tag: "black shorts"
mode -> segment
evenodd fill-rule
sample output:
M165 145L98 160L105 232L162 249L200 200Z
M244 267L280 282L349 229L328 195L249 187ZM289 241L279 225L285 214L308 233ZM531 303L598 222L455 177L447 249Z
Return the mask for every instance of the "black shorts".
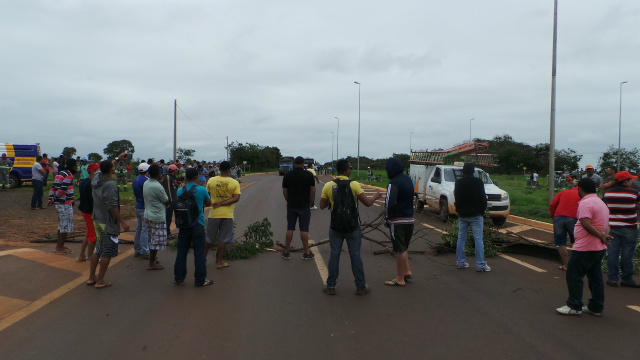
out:
M300 209L291 208L287 208L287 230L291 231L295 230L296 222L299 218L299 227L301 232L309 232L309 227L311 214L311 210L308 207Z
M406 252L412 237L414 228L414 224L391 224L390 230L393 247L393 251L396 253Z

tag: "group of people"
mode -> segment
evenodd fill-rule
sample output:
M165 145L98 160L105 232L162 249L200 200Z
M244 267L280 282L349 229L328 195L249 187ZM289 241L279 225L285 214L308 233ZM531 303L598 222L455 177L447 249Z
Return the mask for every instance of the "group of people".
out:
M627 171L620 171L614 166L608 167L604 180L595 174L591 165L587 165L585 174L578 182L576 187L559 192L550 203L549 210L554 225L554 240L563 263L558 269L565 271L569 295L566 305L555 310L562 314L578 315L584 312L600 316L604 308L604 283L601 266L605 253L607 257L607 285L613 287L621 286L625 287L640 288L640 284L633 279L633 258L638 241L638 212L640 208L640 182L636 176ZM586 275L592 296L587 305L583 304L583 279ZM570 257L567 249L568 241L573 244ZM602 199L598 195L598 191L602 191Z

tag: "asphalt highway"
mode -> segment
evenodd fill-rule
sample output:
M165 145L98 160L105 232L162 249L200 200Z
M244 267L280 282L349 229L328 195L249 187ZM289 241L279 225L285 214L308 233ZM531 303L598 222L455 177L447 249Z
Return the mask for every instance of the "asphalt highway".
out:
M424 239L412 243L412 249L426 250L425 254L410 254L414 281L402 288L382 285L395 276L395 257L372 254L382 246L363 240L362 253L370 295L356 296L347 252L343 252L336 296L322 293L329 253L328 243L314 248L316 260L302 261L302 252L291 253L291 261L282 259L279 252L268 252L245 260L231 261L231 266L218 271L210 253L208 260L208 277L214 281L214 286L194 288L192 256L188 257L187 285L180 287L173 285L174 249L158 252L165 271L146 271L146 262L133 257L132 245L121 245L117 263L111 266L106 277L115 285L98 290L83 284L88 266L70 258L30 249L0 255L0 359L471 359L592 359L599 358L638 359L640 347L634 336L640 327L640 289L606 287L605 311L601 318L592 315L564 316L554 310L566 304L567 291L563 273L556 262L526 255L509 254L488 259L492 272L476 273L473 258L469 258L470 269L457 270L454 253L433 255L430 244L441 241L442 229L448 226L429 214L417 214L415 223L424 228ZM242 197L236 208L236 238L251 223L267 217L272 224L274 239L284 243L286 206L281 191L281 177L274 173L243 177ZM313 210L310 239L317 243L328 237L329 211ZM361 207L362 222L371 222L382 210L384 197L370 208ZM384 234L374 230L368 235L383 242ZM299 234L296 230L293 246L300 246ZM539 240L548 241L543 232L537 232ZM590 296L585 283L585 303ZM369 196L378 190L366 189Z

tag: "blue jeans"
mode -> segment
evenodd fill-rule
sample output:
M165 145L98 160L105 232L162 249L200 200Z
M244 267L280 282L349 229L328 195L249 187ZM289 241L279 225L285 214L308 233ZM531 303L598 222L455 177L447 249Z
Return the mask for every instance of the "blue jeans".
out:
M566 303L572 309L581 311L583 306L582 300L584 283L583 279L586 274L588 280L588 284L592 297L589 301L588 307L592 312L601 313L604 307L604 285L601 267L603 256L604 258L605 249L600 251L572 251L566 273L566 280L569 292L569 297Z
M572 244L574 243L574 229L577 219L575 218L564 216L558 216L553 218L554 239L555 245L560 246L567 246L567 234L569 235L569 239Z
M611 227L610 234L614 238L610 240L607 253L608 255L607 263L608 271L608 280L617 282L621 269L621 282L633 282L633 257L638 240L638 228ZM620 252L621 256L619 261Z
M182 281L186 278L187 272L186 263L187 253L192 246L194 255L195 274L194 274L196 286L201 286L206 279L207 272L206 268L205 247L205 233L204 226L198 222L194 227L187 229L179 229L176 260L174 266L174 280L178 281Z
M134 249L135 253L143 255L149 255L149 250L148 229L146 223L144 219L144 209L140 209L136 208L135 211L137 219L137 225L135 234L134 239Z
M42 207L42 203L44 182L41 180L32 180L33 192L32 198L31 201L31 208L40 208Z
M484 268L486 265L484 257L483 231L484 221L483 216L479 215L472 217L459 217L458 222L458 239L456 249L457 265L463 265L466 261L466 257L464 249L468 230L470 226L475 243L475 256L477 268Z
M330 257L328 267L328 277L326 282L328 288L335 288L338 276L339 276L339 263L343 241L346 240L351 262L352 273L355 279L355 284L358 289L362 289L366 287L363 263L360 255L361 241L361 230L358 226L358 229L350 233L342 233L331 230L329 230L330 251Z

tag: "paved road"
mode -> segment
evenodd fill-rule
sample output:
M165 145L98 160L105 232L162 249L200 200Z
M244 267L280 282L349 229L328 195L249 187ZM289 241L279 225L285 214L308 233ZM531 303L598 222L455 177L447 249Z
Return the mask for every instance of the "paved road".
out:
M209 258L209 276L216 284L203 288L173 286L171 265L165 271L145 271L146 262L133 258L131 245L121 245L119 262L109 269L108 278L115 286L100 291L83 285L87 265L74 262L71 258L29 249L0 254L0 350L2 359L271 359L391 359L454 359L465 358L490 359L551 359L602 358L637 359L640 346L634 338L635 330L640 328L640 294L637 289L606 288L606 311L602 318L586 315L568 317L556 314L554 308L564 305L567 293L563 275L554 262L522 255L488 259L493 270L489 273L477 273L472 269L456 270L454 255L412 255L411 266L416 279L404 288L387 287L381 284L394 276L395 259L388 255L372 255L380 246L365 241L362 248L366 274L373 291L368 296L356 296L347 253L343 253L336 297L321 293L329 252L327 244L316 248L317 261L301 261L301 253L294 253L290 261L281 260L279 253L263 253L248 260L233 261L231 267L218 271ZM285 205L280 188L281 176L266 174L245 177L242 198L236 209L239 233L251 222L267 217L272 221L275 240L283 240L285 229ZM312 212L311 239L317 242L326 238L329 216L327 210ZM427 243L439 240L440 231L426 228L427 239L413 244L413 248L428 249ZM363 222L375 218L381 207L362 209ZM421 224L442 228L438 220L422 215L416 220ZM159 255L165 265L172 264L176 252L166 251ZM189 278L194 268L189 264Z

